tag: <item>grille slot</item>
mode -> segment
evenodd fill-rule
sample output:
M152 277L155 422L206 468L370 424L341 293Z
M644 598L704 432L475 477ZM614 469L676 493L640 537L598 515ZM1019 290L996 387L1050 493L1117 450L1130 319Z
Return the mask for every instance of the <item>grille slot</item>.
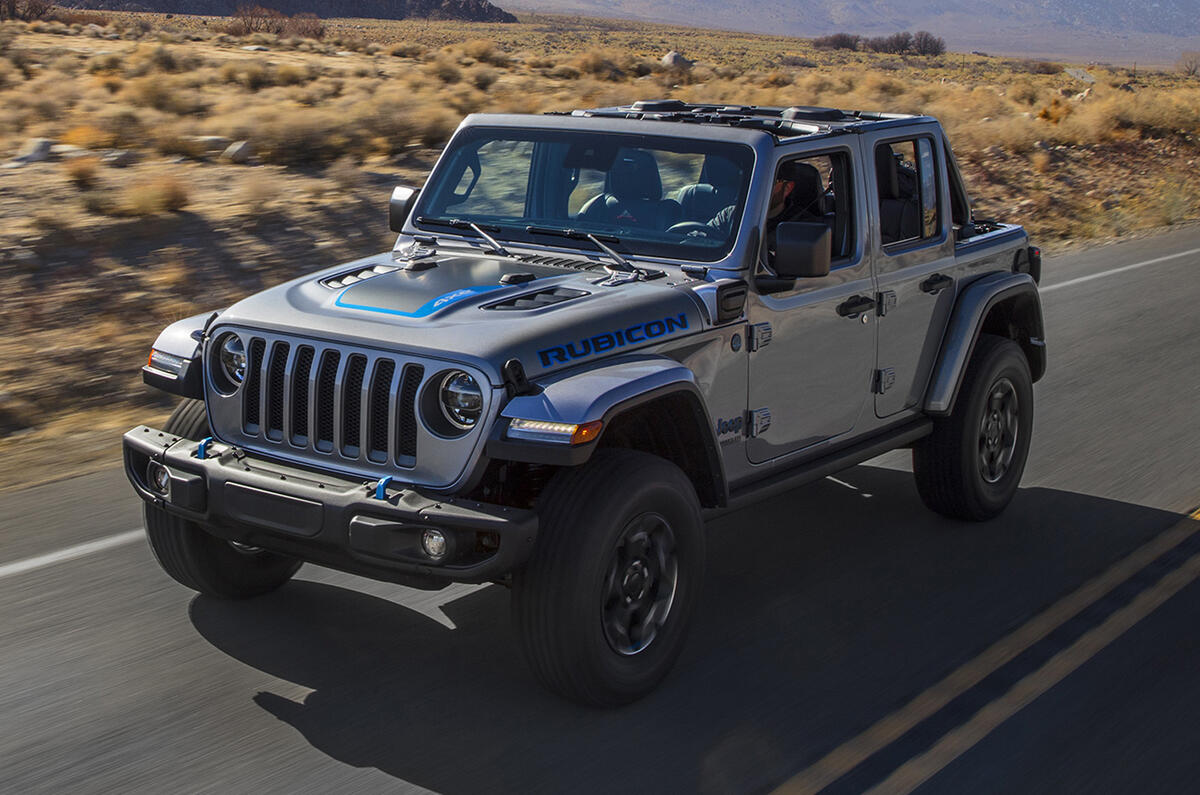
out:
M424 369L421 365L409 364L404 367L399 399L397 403L396 444L396 463L403 467L415 466L417 442L416 400L419 387L424 375Z
M342 454L351 458L357 458L361 442L360 431L361 425L362 391L367 359L361 355L350 355L348 363L346 377L343 388L342 435Z
M275 342L270 358L267 385L267 396L265 402L267 409L266 435L270 439L278 441L283 438L285 374L290 346L287 342Z
M317 387L315 448L322 452L330 452L333 448L334 411L334 399L337 373L341 357L339 352L330 350L325 352L322 358Z
M385 463L388 458L388 425L390 396L394 390L392 386L395 370L395 363L387 358L376 361L371 385L369 411L370 413L368 449L367 458L378 463Z
M315 350L310 346L302 346L297 350L296 363L292 377L292 411L291 440L294 445L305 446L309 437L309 412L310 380Z
M245 431L250 434L257 434L259 430L261 413L261 373L265 347L265 341L259 337L251 340L244 387L243 416Z

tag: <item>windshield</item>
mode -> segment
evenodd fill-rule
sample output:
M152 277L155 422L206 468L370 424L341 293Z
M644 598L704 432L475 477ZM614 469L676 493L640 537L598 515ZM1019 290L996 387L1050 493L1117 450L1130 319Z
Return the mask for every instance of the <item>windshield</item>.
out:
M430 231L444 230L452 220L459 229L474 222L501 240L540 243L597 250L586 235L593 234L624 254L715 262L727 254L733 246L752 168L753 150L746 145L666 137L573 131L499 128L471 128L456 137L423 191L413 215L417 226Z

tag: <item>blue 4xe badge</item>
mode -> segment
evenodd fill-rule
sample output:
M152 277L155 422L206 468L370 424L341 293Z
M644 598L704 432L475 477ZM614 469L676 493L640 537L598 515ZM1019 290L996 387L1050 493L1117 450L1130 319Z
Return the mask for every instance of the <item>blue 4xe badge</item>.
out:
M681 313L677 316L664 318L596 335L560 346L553 346L537 352L543 367L549 367L556 363L564 363L614 349L637 344L681 330L689 328L686 313Z

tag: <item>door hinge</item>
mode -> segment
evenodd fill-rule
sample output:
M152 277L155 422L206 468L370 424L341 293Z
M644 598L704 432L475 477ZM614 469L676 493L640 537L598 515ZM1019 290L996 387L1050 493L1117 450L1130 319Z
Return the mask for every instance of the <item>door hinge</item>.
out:
M877 315L884 316L897 306L897 293L891 290L886 290L879 293L877 297Z
M874 374L872 391L877 394L883 394L895 384L895 372L893 368L877 369Z
M757 437L764 433L770 427L771 421L771 414L768 408L759 408L748 411L747 428L747 435L751 437Z
M772 336L772 328L770 323L757 323L749 326L747 334L748 340L748 350L752 352L756 351L766 346L771 342Z

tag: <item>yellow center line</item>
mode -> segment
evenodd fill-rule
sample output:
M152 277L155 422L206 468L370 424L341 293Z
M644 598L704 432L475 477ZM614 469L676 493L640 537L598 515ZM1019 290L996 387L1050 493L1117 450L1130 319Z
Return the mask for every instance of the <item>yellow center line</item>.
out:
M1106 595L1154 560L1194 535L1200 528L1200 508L1190 516L1138 548L1097 577L1051 606L919 695L906 705L846 742L780 786L775 792L785 795L799 795L818 792L851 771L871 756L886 747L1010 661Z
M1022 679L1003 696L985 706L966 723L948 733L926 752L908 761L885 780L868 792L878 795L884 793L901 795L912 792L982 740L1007 720L1083 665L1177 593L1200 577L1200 554L1196 554L1180 567L1167 574L1156 586L1141 593L1128 605L1117 611L1104 622L1086 633L1071 646L1058 654L1036 671Z

